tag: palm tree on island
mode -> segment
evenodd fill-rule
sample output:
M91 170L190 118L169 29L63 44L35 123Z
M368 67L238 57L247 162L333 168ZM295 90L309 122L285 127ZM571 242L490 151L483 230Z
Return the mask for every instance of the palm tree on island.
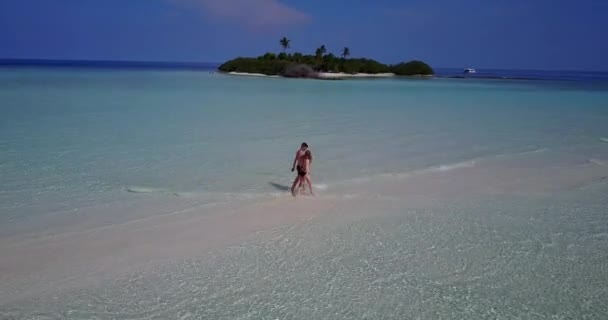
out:
M342 52L342 56L345 60L349 55L350 57L350 49L348 47L344 47Z
M284 51L285 53L286 49L290 48L290 40L285 37L283 37L280 41L280 43L283 49L283 53Z
M326 45L322 45L316 50L315 55L318 59L321 59L323 56L327 51L327 50L325 46Z

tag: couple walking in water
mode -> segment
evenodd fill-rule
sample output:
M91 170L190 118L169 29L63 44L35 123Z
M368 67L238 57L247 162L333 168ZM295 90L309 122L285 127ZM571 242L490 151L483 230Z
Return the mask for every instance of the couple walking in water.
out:
M312 161L312 155L310 150L308 150L308 146L306 142L302 142L300 149L297 150L291 171L297 170L297 175L292 185L291 190L293 196L296 196L299 192L300 188L305 188L305 184L307 184L311 195L314 195L312 188L312 184L310 176L311 165Z

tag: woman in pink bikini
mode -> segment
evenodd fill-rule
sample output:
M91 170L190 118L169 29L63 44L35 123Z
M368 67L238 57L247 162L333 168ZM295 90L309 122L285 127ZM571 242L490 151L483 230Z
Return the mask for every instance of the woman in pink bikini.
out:
M297 196L296 190L296 186L300 187L306 182L309 188L311 195L314 195L312 188L312 184L310 176L311 167L312 159L312 154L310 150L305 149L305 151L298 157L294 160L294 166L297 162L297 175L292 185L291 191L293 196Z

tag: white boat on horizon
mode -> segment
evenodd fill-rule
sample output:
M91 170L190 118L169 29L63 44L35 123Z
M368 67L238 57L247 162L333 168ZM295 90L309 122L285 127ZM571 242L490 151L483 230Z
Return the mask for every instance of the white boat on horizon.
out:
M464 73L476 73L476 70L473 68L465 68L464 71Z

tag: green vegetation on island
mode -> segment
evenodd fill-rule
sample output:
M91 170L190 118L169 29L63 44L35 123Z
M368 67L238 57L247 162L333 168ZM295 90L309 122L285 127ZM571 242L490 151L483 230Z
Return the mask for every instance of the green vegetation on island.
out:
M332 53L328 53L327 48L323 45L317 48L314 55L306 55L298 52L292 53L287 53L291 41L284 36L279 42L283 50L278 54L270 52L254 58L248 57L239 57L228 61L222 64L218 69L223 72L232 72L255 73L270 75L286 75L296 68L304 66L310 68L311 72L338 72L350 74L363 73L369 74L390 73L409 76L416 75L430 75L434 74L433 69L427 64L421 61L411 61L393 65L387 65L371 59L363 58L350 58L350 49L346 47L342 49L340 56L336 56Z

